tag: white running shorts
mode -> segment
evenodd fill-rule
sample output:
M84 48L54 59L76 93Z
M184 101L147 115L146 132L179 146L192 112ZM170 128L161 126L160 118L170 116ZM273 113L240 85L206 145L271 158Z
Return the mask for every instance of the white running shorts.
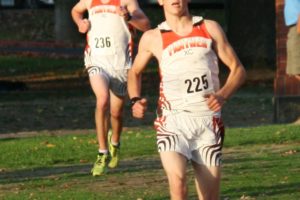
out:
M98 75L103 76L104 76L109 83L109 88L115 95L123 97L127 95L127 77L128 69L120 70L110 69L106 69L101 67L95 66L87 68L87 69L89 76L89 77Z
M208 166L220 166L221 164L222 151L225 129L221 117L217 116L199 116L191 115L186 112L170 113L161 116L156 118L154 124L157 134L157 144L159 152L172 151L178 152L183 155L189 160L195 161L196 163Z

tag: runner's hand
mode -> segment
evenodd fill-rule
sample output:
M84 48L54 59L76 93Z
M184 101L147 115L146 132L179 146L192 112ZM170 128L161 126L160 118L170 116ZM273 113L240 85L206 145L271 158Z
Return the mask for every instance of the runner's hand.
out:
M79 22L78 27L80 33L85 33L89 30L90 26L90 23L88 19L83 19Z
M147 100L144 98L134 103L134 105L132 107L132 111L133 117L140 119L142 119L144 116L147 109Z
M120 16L124 18L125 21L130 21L131 17L131 16L126 6L121 6L117 8L117 12Z
M217 112L220 111L224 103L226 102L224 97L221 96L216 94L207 94L208 95L205 95L206 100L207 98L207 104L210 110L215 111L213 112Z

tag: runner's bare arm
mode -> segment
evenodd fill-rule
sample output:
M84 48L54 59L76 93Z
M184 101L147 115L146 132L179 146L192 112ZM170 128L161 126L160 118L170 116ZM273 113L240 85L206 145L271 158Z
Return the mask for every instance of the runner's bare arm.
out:
M147 17L141 9L138 4L137 0L123 0L122 3L127 9L130 15L131 15L131 20L130 18L129 23L139 30L142 31L146 31L150 29L151 28L149 19Z
M229 68L230 72L224 85L220 90L216 92L216 95L212 95L208 102L210 108L215 111L219 110L227 99L243 84L246 78L246 73L244 67L238 58L232 47L228 41L225 34L220 26L217 22L209 20L205 20L206 27L213 39L214 48L218 56L223 63Z
M133 65L129 71L128 76L128 90L129 96L130 98L140 96L141 92L141 76L144 69L146 68L147 64L153 55L153 54L150 47L151 41L153 41L151 32L152 33L153 29L149 31L145 32L142 36L139 43L138 52L134 60L134 61Z
M71 15L78 28L78 31L81 33L85 33L89 30L90 26L89 20L83 17L85 12L87 11L87 5L91 4L90 3L90 0L81 0L72 8L71 13Z
M143 70L146 68L147 64L153 55L151 48L150 42L154 40L153 35L153 30L149 31L145 32L141 38L139 45L138 52L136 56L132 67L129 71L128 76L128 89L129 97L132 98L137 97L141 97L141 78ZM143 118L145 112L147 108L147 103L146 99L142 99L137 101L136 101L132 107L132 112L134 117L139 118Z

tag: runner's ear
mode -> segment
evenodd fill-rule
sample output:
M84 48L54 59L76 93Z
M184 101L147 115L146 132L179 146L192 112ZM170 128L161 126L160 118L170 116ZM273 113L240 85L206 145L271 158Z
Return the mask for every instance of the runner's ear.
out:
M162 6L163 6L163 0L157 0L159 5Z

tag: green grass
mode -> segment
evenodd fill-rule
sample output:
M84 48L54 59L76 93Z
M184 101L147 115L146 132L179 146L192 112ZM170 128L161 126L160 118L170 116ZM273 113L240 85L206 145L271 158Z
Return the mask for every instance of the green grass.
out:
M80 164L81 161L88 162L94 161L95 157L95 153L97 146L94 133L89 134L77 135L47 136L37 136L28 138L16 139L5 139L1 140L1 153L4 155L0 157L1 169L23 169L41 167L50 167L54 165L69 165ZM130 131L123 133L122 144L122 149L130 149L129 151L125 150L122 154L124 158L127 158L137 156L153 154L155 153L154 133L147 131L139 132L141 131L134 132ZM136 148L137 141L143 148ZM151 137L151 140L147 139Z
M231 129L225 143L225 154L223 184L223 193L231 199L238 199L243 195L249 199L295 199L299 199L300 195L300 176L299 171L300 157L299 153L300 149L299 145L300 141L300 126L286 126L278 125L276 126L268 126L252 128L242 128Z
M39 57L15 56L11 55L12 56L0 56L0 73L2 78L5 77L26 76L31 75L56 75L71 74L80 73L84 70L83 63L83 59L79 58L61 58Z
M84 71L85 69L83 59L83 57L76 58L46 57L42 56L36 57L18 56L10 55L11 56L4 55L0 55L0 78L4 78L17 79L24 80L22 79L28 77L44 76L42 77L56 76L58 77L66 75L78 75L82 76L86 75ZM157 62L153 59L145 71L148 72L157 72Z
M0 139L0 162L0 199L88 199L135 200L139 198L145 200L164 200L169 199L167 187L168 185L156 151L154 131L142 127L138 129L131 129L124 131L122 142L122 159L121 166L98 178L92 177L89 172L95 157L97 146L94 133L88 131L83 134L51 135L41 133L37 136L20 139ZM252 199L263 200L267 199L296 200L300 198L300 172L299 168L300 164L300 126L292 125L272 125L249 128L228 128L225 136L223 175L222 180L222 199ZM192 171L190 167L188 171L189 181L190 199L196 199L196 193L193 186Z

